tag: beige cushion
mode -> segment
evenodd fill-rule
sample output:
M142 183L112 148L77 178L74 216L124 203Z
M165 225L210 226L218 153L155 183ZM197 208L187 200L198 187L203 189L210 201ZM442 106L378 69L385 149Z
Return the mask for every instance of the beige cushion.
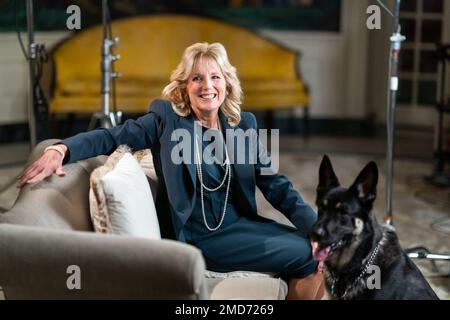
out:
M276 278L274 274L249 271L238 271L223 273L206 270L204 275L207 279L207 284L211 293L211 299L216 300L242 299L253 300L253 299L258 300L258 299L265 300L285 299L288 289L286 282L280 278Z
M90 184L90 193L89 195L91 216L95 230L102 233L125 234L154 239L161 239L159 225L153 198L149 184L144 173L137 160L131 155L130 150L127 146L119 146L115 152L110 156L104 165L94 170L91 175Z
M270 300L285 299L288 290L287 285L282 279L269 277L246 277L240 278L230 277L223 280L216 285L212 291L210 298L212 300Z
M267 278L276 277L275 273L266 273L250 271L241 271L223 272L225 273L219 272L215 272L210 270L206 270L205 273L205 277L208 278L213 279L217 279L238 278L259 277Z

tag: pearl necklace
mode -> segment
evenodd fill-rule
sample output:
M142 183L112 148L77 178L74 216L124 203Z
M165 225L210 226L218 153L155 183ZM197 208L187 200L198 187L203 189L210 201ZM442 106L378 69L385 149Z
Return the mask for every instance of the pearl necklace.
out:
M201 167L200 149L198 145L197 139L195 137L195 151L197 160L196 162L197 174L200 182L201 204L203 219L205 226L208 230L212 232L218 230L222 224L226 213L229 191L231 179L231 167L229 158L225 142L224 142L226 159L225 160L225 173L222 181L218 186L214 188L210 188L206 186L203 182L203 175ZM226 193L224 206L221 218L217 226L213 228L209 226L206 220L205 212L204 207L204 197L203 188L210 192L218 191L223 185L227 177L228 178ZM220 123L218 123L218 127L224 141L225 141L221 130Z

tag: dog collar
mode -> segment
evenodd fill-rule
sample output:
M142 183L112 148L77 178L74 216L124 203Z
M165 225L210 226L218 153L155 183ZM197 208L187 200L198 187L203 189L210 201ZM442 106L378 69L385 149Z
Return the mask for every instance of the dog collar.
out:
M359 275L351 285L347 287L341 297L341 298L345 299L345 298L349 292L349 290L355 286L364 276L366 273L368 269L373 263L378 253L384 238L385 238L385 232L383 232L383 234L381 238L378 242L375 248L366 257L366 258L362 261L367 260ZM331 292L332 296L336 296L336 283L337 285L338 278L334 276L330 271L329 273L332 279Z

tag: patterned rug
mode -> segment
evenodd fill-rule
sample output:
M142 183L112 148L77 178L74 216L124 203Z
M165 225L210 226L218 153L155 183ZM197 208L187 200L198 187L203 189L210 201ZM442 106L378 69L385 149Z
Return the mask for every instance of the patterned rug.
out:
M424 178L432 172L432 163L419 160L396 160L394 165L393 202L393 216L394 224L402 246L408 248L424 246L434 253L450 254L450 237L449 233L450 207L448 203L450 189L443 189L429 184ZM306 154L302 155L296 154L285 154L280 157L280 172L286 174L303 197L315 210L315 191L318 181L318 170L322 156ZM378 165L379 171L378 194L374 208L378 221L382 222L386 209L386 197L385 160L381 158L372 158L361 156L347 155L329 155L341 185L350 186L360 171L369 161L374 160ZM450 299L450 261L436 261L435 265L429 260L414 260L432 285L438 295L443 299ZM257 196L258 209L263 215L274 210L265 200L259 192Z

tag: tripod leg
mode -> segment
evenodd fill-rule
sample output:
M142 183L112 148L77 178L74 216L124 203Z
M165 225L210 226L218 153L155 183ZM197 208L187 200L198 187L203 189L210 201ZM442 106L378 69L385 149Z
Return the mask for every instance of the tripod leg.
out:
M112 122L111 117L112 113L108 114L101 114L100 117L100 126L104 128L112 128L114 122Z
M97 122L97 113L94 113L92 116L88 126L87 131L93 130L94 129Z
M117 125L116 121L116 117L114 112L111 112L109 115L109 122L110 122L112 127L115 127Z

